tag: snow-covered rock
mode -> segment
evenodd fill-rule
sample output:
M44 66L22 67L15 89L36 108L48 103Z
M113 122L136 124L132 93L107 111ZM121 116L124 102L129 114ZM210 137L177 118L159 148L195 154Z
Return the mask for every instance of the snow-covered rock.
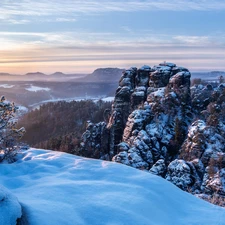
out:
M225 169L217 170L215 167L215 171L211 172L213 173L211 175L210 168L208 167L206 168L207 172L204 176L202 185L201 187L203 191L209 194L215 193L219 194L223 196L225 195Z
M190 173L192 177L195 182L192 187L193 192L197 191L203 194L198 196L202 196L206 199L210 199L210 197L205 198L204 194L214 196L215 194L220 198L224 198L225 194L225 175L224 171L225 159L225 140L219 131L219 129L213 126L208 125L205 121L201 120L197 120L189 126L189 131L186 139L180 151L180 158L185 159L187 164L191 161L194 167ZM198 183L196 186L196 182Z
M153 165L149 171L150 172L153 174L160 176L164 176L165 173L167 168L166 169L165 161L162 159L159 160Z
M180 160L176 159L170 163L167 169L168 169L168 171L166 175L166 179L174 184L184 190L188 190L187 189L193 181L192 180L191 176L191 172L190 168L187 163L183 160Z
M108 141L109 135L106 128L106 123L104 122L100 122L96 124L91 123L93 122L87 121L87 125L85 133L83 134L81 139L82 141L80 145L81 145L81 149L83 153L84 156L93 158L97 158L108 159L109 150L108 147Z
M108 159L134 167L139 169L143 169L166 178L184 190L187 190L200 196L215 194L225 198L223 178L223 170L225 167L225 97L224 85L222 84L217 87L213 84L200 85L196 85L190 88L190 81L191 75L187 68L179 67L176 64L164 62L156 66L150 67L145 65L139 69L134 67L123 72L115 97L106 131L109 134L107 139L109 148Z
M22 211L21 206L17 199L11 192L1 185L0 186L0 224L3 225L16 225L17 223L17 219L19 219L22 215ZM3 168L3 172L1 169L1 175L5 174L4 168ZM15 183L16 182L17 181L12 178L11 179L13 179ZM5 176L7 177L7 173ZM14 184L17 185L16 183ZM7 178L9 179L11 178Z

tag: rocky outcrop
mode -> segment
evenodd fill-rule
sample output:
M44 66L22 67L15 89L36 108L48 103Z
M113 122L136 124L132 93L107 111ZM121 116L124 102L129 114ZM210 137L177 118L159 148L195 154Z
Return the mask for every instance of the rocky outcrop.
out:
M154 165L153 165L149 171L150 173L160 176L164 177L166 173L167 169L165 162L163 159L158 160Z
M110 158L112 158L116 153L116 145L118 145L122 140L123 131L125 127L127 119L131 110L131 97L135 87L135 78L137 74L137 68L132 68L129 70L124 71L119 83L119 86L116 91L114 102L112 108L112 112L107 127L110 133L110 138L109 142L110 146Z
M179 67L172 63L164 63L151 67L145 65L139 69L134 67L124 71L120 80L112 107L108 124L104 124L104 129L99 129L98 138L92 136L93 132L88 128L86 132L87 138L83 137L83 147L93 145L95 154L100 156L100 158L107 159L140 169L148 171L156 175L162 176L182 189L207 199L217 198L218 199L225 199L225 119L225 85L216 86L209 84L205 85L196 85L190 88L190 79L191 75L187 68Z
M99 158L109 160L109 133L106 127L106 122L102 122L95 124L94 125L91 121L87 121L86 131L85 132L82 136L81 148L82 154L83 156L88 157L95 158Z
M124 71L119 82L119 86L116 91L115 97L107 127L100 131L96 138L95 130L101 125L88 125L86 133L83 136L81 145L84 151L91 149L94 153L90 156L96 156L98 151L100 156L108 154L107 158L112 159L119 162L123 161L132 166L148 170L160 159L166 159L172 155L171 152L173 148L173 141L176 145L175 134L176 118L185 122L179 126L183 131L188 124L187 118L190 117L190 73L186 68L178 67L172 63L165 63L155 67L144 66L139 69L134 67ZM129 148L124 151L119 147L121 142L126 143ZM99 140L105 135L108 145ZM108 153L106 149L108 146Z
M184 190L188 190L187 189L193 182L191 175L191 170L187 163L183 160L179 160L177 159L173 161L168 165L166 177L167 180L173 183L177 186Z
M194 101L200 103L197 105L193 104L193 110L198 117L201 118L192 123L189 129L188 134L180 151L179 158L185 160L185 162L194 166L190 173L193 178L194 183L188 186L190 191L207 200L220 205L225 206L225 175L224 171L225 165L225 134L224 136L225 119L224 115L225 109L225 94L223 84L222 84L217 87L213 87L209 83L205 87L199 86L194 86L192 94L192 102ZM191 163L199 161L198 163Z
M174 146L179 144L175 138L176 119L184 122L180 125L179 132L185 129L189 123L191 114L190 111L190 73L185 69L181 68L177 68L175 64L170 64L166 65L160 65L151 69L149 67L149 78L148 85L146 85L147 79L143 76L142 88L147 90L144 104L141 100L139 107L129 114L126 125L124 129L122 141L128 144L129 148L125 151L118 152L112 159L117 162L123 162L120 160L126 156L126 164L137 168L149 170L158 160L162 159L166 161L170 160L176 153Z
M209 103L213 100L213 96L212 95L214 90L211 84L206 85L208 86L199 85L193 86L191 92L192 101L192 105L196 112L197 113L199 113L206 108Z
M217 198L225 197L225 175L224 171L225 165L225 141L224 137L220 134L219 130L212 126L207 125L207 123L202 120L197 120L190 126L188 134L186 139L180 151L179 158L184 159L186 163L193 166L192 170L190 170L189 175L193 178L193 183L188 185L190 189L193 193L204 193L203 197L209 199L213 199L209 197L217 194ZM209 195L207 198L205 195Z
M86 133L83 137L82 148L86 151L91 148L95 153L90 155L93 156L99 151L99 155L105 155L106 158L112 159L118 162L124 162L135 167L148 170L160 159L166 159L171 156L172 142L176 144L174 140L175 136L175 119L189 118L188 116L190 105L190 73L186 68L178 67L172 63L166 63L152 68L146 65L138 69L134 67L124 71L119 82L119 86L116 91L115 98L112 106L111 115L106 129L99 135L104 136L107 132L109 138L103 138L108 140L108 156L106 157L107 152L101 141L94 136L90 135L91 129L88 125ZM125 142L129 148L125 151L121 151L119 147L121 142ZM186 127L189 122L185 120L181 126ZM172 112L170 116L168 110Z

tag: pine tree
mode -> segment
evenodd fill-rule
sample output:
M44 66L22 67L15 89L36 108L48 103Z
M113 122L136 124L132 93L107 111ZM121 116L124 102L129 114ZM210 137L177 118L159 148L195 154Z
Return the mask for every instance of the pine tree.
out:
M16 121L14 117L14 113L16 112L17 108L14 104L6 101L4 96L2 96L0 100L0 162L4 161L2 160L7 160L8 162L12 162L14 161L14 157L16 153L16 149L15 144L16 139L20 137L24 134L25 130L23 127L19 129L16 128Z
M224 83L224 77L221 75L219 78L219 83L221 83L219 84Z
M182 121L177 118L176 118L175 122L175 126L174 130L175 132L175 136L174 140L175 138L175 143L180 147L182 144L185 138L185 135L184 130L182 125Z
M171 156L175 156L177 155L180 148L183 143L183 142L185 138L185 131L183 127L183 123L178 117L175 119L174 134L174 140L171 140L169 150Z

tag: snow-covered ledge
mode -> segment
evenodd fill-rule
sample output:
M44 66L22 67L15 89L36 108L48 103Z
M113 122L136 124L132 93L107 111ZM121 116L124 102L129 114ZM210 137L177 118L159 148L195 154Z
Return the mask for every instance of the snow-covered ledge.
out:
M16 197L9 191L4 187L0 185L0 224L5 225L16 225L17 223L17 219L21 217L22 213L21 205L19 203Z

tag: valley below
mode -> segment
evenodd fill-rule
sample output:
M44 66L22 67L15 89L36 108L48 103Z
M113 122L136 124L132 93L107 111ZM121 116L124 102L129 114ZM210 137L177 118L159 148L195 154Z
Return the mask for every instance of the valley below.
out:
M68 101L75 100L79 100L98 99L110 96L114 93L117 86L117 83L99 83L77 82L54 82L34 81L30 82L24 81L15 82L11 81L12 82L2 82L0 85L0 94L5 96L9 101L13 102L17 105L24 106L30 110L35 108L42 104L49 102L60 101L64 100Z

